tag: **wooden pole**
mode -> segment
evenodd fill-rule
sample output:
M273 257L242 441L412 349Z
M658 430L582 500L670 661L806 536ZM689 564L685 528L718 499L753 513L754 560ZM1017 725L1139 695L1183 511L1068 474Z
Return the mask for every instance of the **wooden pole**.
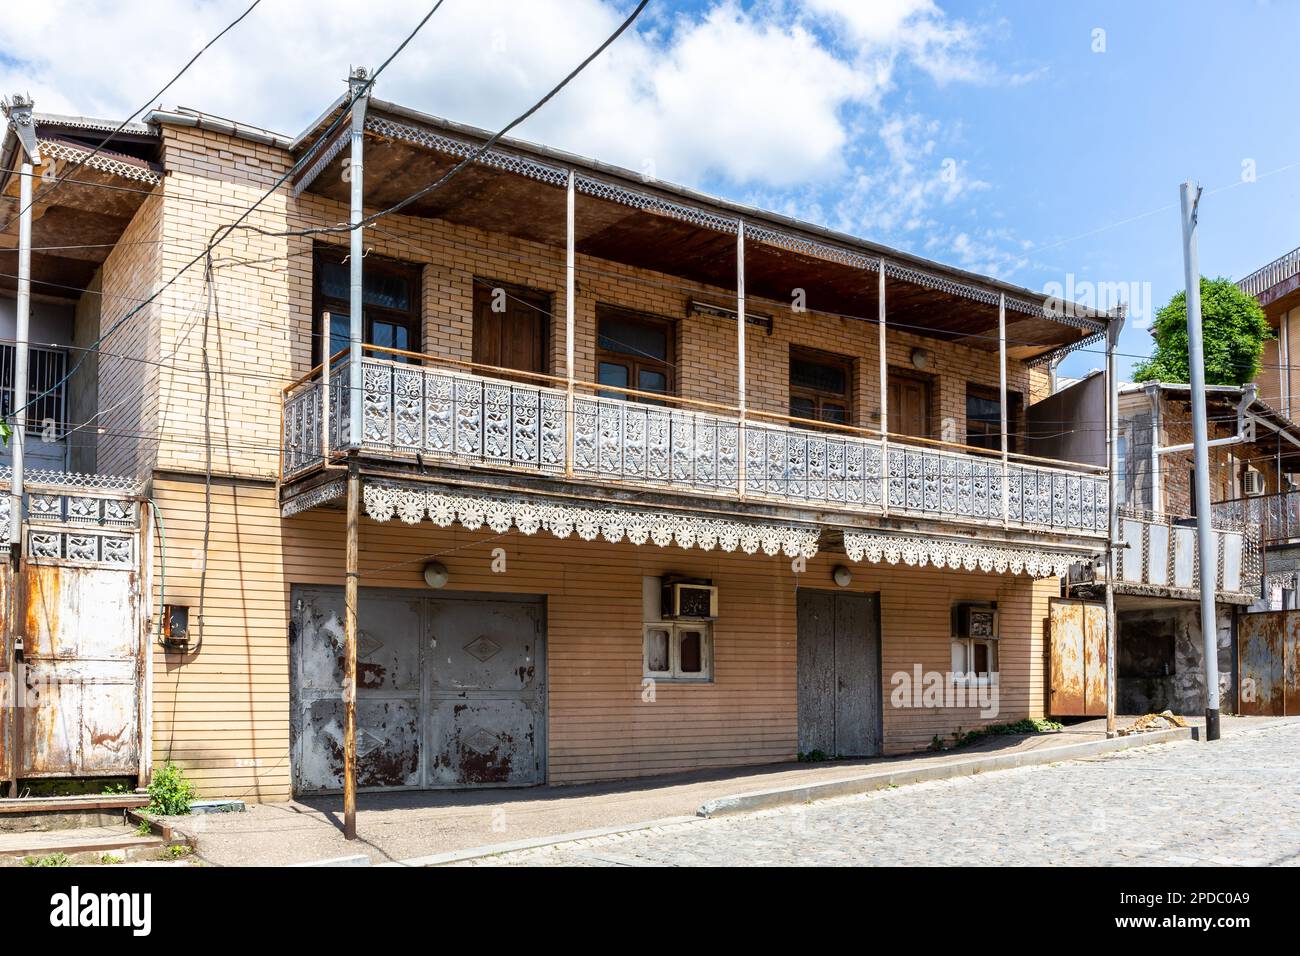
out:
M348 463L346 536L345 620L344 674L343 681L344 721L344 835L347 840L356 839L356 688L358 581L358 532L360 501L360 482L358 464L354 456Z

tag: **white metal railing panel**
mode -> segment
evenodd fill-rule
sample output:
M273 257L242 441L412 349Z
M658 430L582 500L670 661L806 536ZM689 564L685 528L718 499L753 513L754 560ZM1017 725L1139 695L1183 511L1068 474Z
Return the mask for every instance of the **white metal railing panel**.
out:
M571 442L565 390L387 359L364 358L362 449L386 456L457 461L655 489L918 517L1098 537L1107 531L1107 488L1105 475L1019 462L1004 467L1001 458L891 440L886 453L880 439L846 432L719 415L708 411L585 394L573 396ZM331 367L328 390L318 378L298 384L284 396L283 474L288 479L323 461L325 451L349 448L347 362Z

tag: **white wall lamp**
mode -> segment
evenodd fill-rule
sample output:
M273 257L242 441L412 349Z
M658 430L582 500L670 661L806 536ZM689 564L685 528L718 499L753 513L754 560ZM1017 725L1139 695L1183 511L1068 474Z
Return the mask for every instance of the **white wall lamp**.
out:
M832 576L835 583L842 588L848 587L852 582L852 574L849 568L843 565L838 565L833 568Z
M445 565L437 561L430 561L424 565L423 576L426 583L431 589L440 589L446 586L449 580L449 571Z

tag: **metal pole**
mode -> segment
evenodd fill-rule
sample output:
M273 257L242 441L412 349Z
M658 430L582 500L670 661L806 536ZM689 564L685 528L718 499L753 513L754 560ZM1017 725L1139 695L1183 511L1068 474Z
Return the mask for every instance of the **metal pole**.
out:
M736 264L737 274L737 339L738 365L737 369L738 383L739 434L738 439L738 492L740 497L744 497L746 490L746 461L745 442L747 405L746 394L746 362L745 263L745 227L742 219L737 224Z
M1217 556L1211 521L1207 421L1199 267L1197 249L1197 217L1201 189L1189 181L1183 183L1180 189L1184 254L1189 365L1190 369L1198 552L1200 567L1201 626L1204 656L1206 739L1212 742L1220 738L1217 651L1217 622L1215 610L1217 575Z
M33 165L40 163L31 98L16 95L2 106L24 155L20 168L20 207L14 362L12 400L12 474L10 496L11 608L6 626L8 675L12 684L8 723L10 785L9 796L16 796L22 761L23 715L25 680L22 676L27 597L23 534L24 460L28 395L28 343L30 331L30 297Z
M344 836L348 841L356 838L356 669L357 658L359 553L358 532L360 501L360 480L357 460L354 456L349 462L347 484L344 673L343 680L344 726Z
M998 310L999 344L999 386L1000 416L1001 484L1002 521L1005 528L1009 523L1008 476L1009 466L1008 417L1007 379L1005 294L1000 294Z
M570 170L567 181L566 200L566 270L565 287L566 319L565 323L566 379L566 475L573 476L575 414L575 381L576 267L575 234L576 179L574 170Z
M331 424L330 420L331 406L330 396L331 384L331 358L329 351L331 346L329 332L331 321L331 312L325 311L322 317L322 326L324 330L324 357L321 367L321 426L320 443L322 464L328 465L330 457Z
M1116 736L1116 662L1117 622L1114 601L1114 587L1118 579L1118 438L1119 426L1118 406L1119 384L1116 372L1115 354L1124 321L1124 312L1122 307L1111 318L1107 326L1106 371L1107 394L1106 405L1108 479L1107 510L1107 582L1104 594L1105 610L1106 644L1105 692L1106 698L1106 732L1108 737Z
M881 502L882 512L887 515L889 511L888 493L889 489L888 408L888 365L886 335L886 262L882 256L878 265L878 338L880 407L881 461Z
M359 449L363 439L363 372L364 310L363 277L364 241L363 230L357 226L363 217L364 173L364 127L368 96L366 89L367 70L359 67L351 72L349 86L355 97L351 108L350 205L350 271L349 398L350 446ZM325 329L325 341L329 342L329 332Z
M25 446L28 393L28 374L30 322L30 269L32 216L31 212L33 165L24 161L20 173L20 209L17 296L12 402L13 418L11 443L12 447L11 525L10 536L11 547L21 553L22 539L22 507L25 479Z

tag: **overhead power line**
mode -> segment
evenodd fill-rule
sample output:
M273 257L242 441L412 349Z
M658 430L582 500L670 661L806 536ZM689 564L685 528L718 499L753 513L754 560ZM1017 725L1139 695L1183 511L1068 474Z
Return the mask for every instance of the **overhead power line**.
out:
M255 0L241 14L228 24L193 55L177 73L111 132L91 151L82 157L64 174L37 195L1 228L0 232L5 232L25 212L39 201L45 200L64 182L107 146L133 119L160 99L163 94L175 84L204 53L241 22L260 4L262 0Z
M116 320L90 345L88 352L97 351L105 340L169 288L200 261L204 261L211 251L236 229L286 182L314 157L320 147L348 116L348 106L358 98L367 94L381 73L412 40L442 5L445 0L438 0L398 46L368 78L358 90L351 90L339 114L315 145L305 151L302 157L288 168L268 189L233 222L216 227L208 244L157 289L137 305ZM25 410L63 384L74 374L86 356L84 355L61 379L40 395L31 399L20 409L15 409L12 414Z

